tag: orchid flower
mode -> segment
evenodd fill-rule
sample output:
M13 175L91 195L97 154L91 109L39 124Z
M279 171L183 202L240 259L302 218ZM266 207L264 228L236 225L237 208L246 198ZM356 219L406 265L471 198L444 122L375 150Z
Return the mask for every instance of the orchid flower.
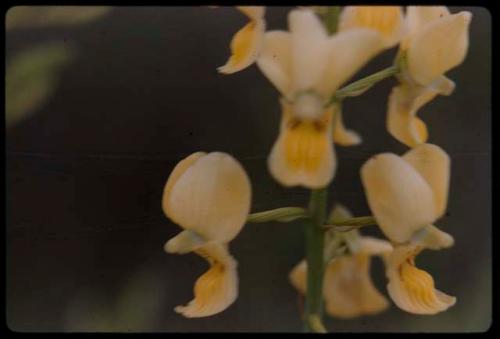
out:
M226 64L218 68L219 73L230 74L243 70L255 62L259 54L262 47L266 23L264 19L265 7L259 6L237 6L236 8L246 15L250 20L250 22L237 32L232 39L230 46L231 50L231 55Z
M401 65L400 85L393 88L389 98L387 118L387 126L389 133L401 142L410 147L426 142L428 138L428 131L425 123L416 116L419 109L438 95L451 95L456 83L444 76L446 72L462 63L468 50L468 30L471 19L472 13L465 11L451 15L445 6L408 6L406 16L407 33L400 45L400 55L406 56Z
M194 299L185 306L176 306L175 311L187 317L205 317L221 312L234 302L238 294L237 262L228 252L228 243L238 235L244 225L250 209L251 193L250 181L245 171L235 159L226 153L216 152L211 153L197 152L180 161L170 175L165 186L163 194L162 207L167 217L185 230L165 243L165 252L182 254L194 252L204 258L210 265L210 269L198 278L194 287Z
M332 135L331 127L324 125L332 120L332 109L329 105L330 99L337 89L383 48L383 44L379 34L369 29L362 28L350 30L336 34L330 37L314 12L308 9L292 10L288 17L290 32L282 31L270 31L264 34L264 45L257 62L258 67L269 80L280 92L287 104L282 103L283 110L280 134L268 158L268 166L273 177L284 186L303 186L309 188L320 188L325 186L332 180L336 170L336 160L333 145L325 145L325 135Z
M392 246L388 241L366 236L361 236L354 230L355 239L349 243L350 254L338 256L328 260L325 271L323 287L323 294L326 312L331 316L342 318L352 318L364 315L371 315L381 312L387 308L389 304L386 298L376 289L370 276L371 257L375 255L380 256L387 256L392 250ZM307 262L303 259L291 271L289 277L291 283L301 294L306 294L307 284ZM332 212L332 216L342 219L353 217L346 208L338 204Z
M451 246L454 239L450 236L431 225L444 214L447 204L450 169L450 158L440 147L429 144L420 144L401 157L390 153L376 154L361 167L361 176L370 208L383 233L393 242L394 250L386 259L386 273L389 280L388 289L391 297L398 307L408 312L422 314L432 314L443 311L455 303L455 299L434 288L434 281L429 274L415 267L414 257L425 248L438 249Z

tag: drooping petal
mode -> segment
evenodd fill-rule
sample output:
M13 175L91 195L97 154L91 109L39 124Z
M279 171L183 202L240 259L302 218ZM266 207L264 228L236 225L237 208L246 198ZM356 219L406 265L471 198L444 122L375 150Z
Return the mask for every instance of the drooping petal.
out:
M390 242L386 241L387 240L380 239L373 237L367 236L363 236L359 238L359 245L357 253L362 254L373 256L374 255L383 256L388 253L392 252L393 248Z
M370 259L368 255L360 255L339 257L329 262L326 268L325 272L323 288L323 296L325 300L325 308L328 314L335 317L346 318L350 318L363 315L369 315L379 313L388 307L388 301L374 286L370 276ZM307 264L306 260L302 260L291 271L289 277L291 283L302 295L306 295L307 285Z
M448 197L450 174L450 159L447 153L438 146L430 144L421 144L407 152L403 157L403 159L412 165L428 183L434 194L434 201L436 205L435 209L437 214L435 217L437 219L445 213Z
M353 216L349 209L343 205L339 203L336 203L334 207L332 209L329 216L328 220L336 222L351 218L353 217Z
M343 146L351 146L361 144L362 140L359 134L352 130L346 129L343 123L342 112L339 107L334 114L334 119L333 138L334 142Z
M428 138L428 131L425 123L415 115L419 109L439 94L431 88L413 88L403 84L393 88L389 97L387 118L386 123L388 131L393 137L410 147L414 147L419 144L426 142Z
M289 279L293 287L297 289L300 293L304 295L306 294L307 282L307 263L305 259L303 259L292 269L289 275Z
M320 79L315 88L325 98L329 98L341 85L352 77L355 73L384 48L383 41L380 34L373 30L362 28L358 28L337 33L327 41L327 53L328 61Z
M460 12L431 22L415 35L409 45L407 55L408 70L414 80L421 85L426 86L451 69L462 63L466 55L469 43L468 30L472 14L469 12Z
M380 228L391 241L401 243L408 241L415 231L434 222L436 216L434 194L431 188L424 178L407 162L400 157L390 153L384 153L373 156L361 167L361 176L369 206Z
M273 177L281 184L285 186L296 186L298 185L309 188L320 188L326 186L333 178L336 168L336 162L333 144L331 140L332 130L332 107L328 108L320 119L316 121L302 121L293 116L291 105L281 99L282 111L282 119L280 132L279 136L272 149L268 161L268 167Z
M291 54L291 37L289 32L281 31L271 31L264 34L264 43L260 55L257 60L257 65L262 72L275 87L280 91L283 96L290 98L291 96L292 77Z
M247 16L252 20L256 21L258 20L262 20L264 16L265 12L265 7L263 6L237 6L235 7Z
M191 230L184 230L174 237L170 239L166 242L164 246L164 250L168 253L185 254L196 250L205 245L206 241L202 236L195 232Z
M293 91L311 90L320 81L326 68L328 60L328 35L323 25L313 11L305 9L299 10L292 10L288 17L292 43L292 55Z
M231 305L236 299L238 294L238 286L237 263L232 256L228 253L227 245L223 244L211 243L197 250L196 253L206 259L210 265L210 269L197 279L194 288L194 299L184 306L177 306L174 310L186 317L192 318L199 317L207 317L221 312Z
M327 266L325 273L324 287L325 309L328 314L335 317L344 318L351 318L363 315L369 315L378 313L386 309L389 305L387 300L375 287L370 276L370 257L367 255L357 255L340 257L331 261Z
M433 225L429 225L418 231L413 235L410 241L411 244L424 247L428 249L437 250L453 246L454 242L454 238L449 234L440 230Z
M233 38L230 45L231 55L226 64L218 68L219 73L229 74L237 72L253 64L257 59L261 50L264 40L265 24L265 20L252 20L236 33Z
M385 47L388 48L392 47L398 43L404 32L404 18L401 6L345 6L342 11L339 20L339 31L343 31L358 28L367 28L375 30L382 35Z
M179 171L174 170L165 187L162 204L165 214L173 221L185 229L194 231L209 241L228 242L236 236L244 225L250 209L251 191L250 182L246 173L239 163L227 153L214 152L204 155L193 155L178 165Z
M387 286L390 297L398 307L407 312L418 314L435 314L444 311L455 304L456 298L448 295L436 289L435 288L434 280L430 274L420 269L415 266L415 257L423 248L422 246L410 245L404 246L397 246L389 257L386 263L386 274L389 281Z

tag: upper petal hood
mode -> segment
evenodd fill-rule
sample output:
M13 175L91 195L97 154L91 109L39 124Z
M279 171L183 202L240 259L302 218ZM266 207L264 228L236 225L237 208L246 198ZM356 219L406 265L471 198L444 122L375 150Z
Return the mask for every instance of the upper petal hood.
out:
M415 231L432 223L436 217L436 205L433 191L427 182L418 171L402 158L390 153L384 153L373 156L361 167L361 176L369 205L381 229L388 238L397 243L407 242Z
M228 242L236 236L244 225L250 209L251 191L250 181L246 173L239 163L228 154L219 152L207 153L195 153L179 163L175 168L165 186L162 203L163 210L168 217L183 228L194 231L208 240L220 242Z
M421 85L425 86L431 83L446 72L462 63L466 55L469 43L468 30L472 14L469 12L460 12L460 13L449 15L433 21L427 25L413 37L408 47L407 58L408 70L412 78Z

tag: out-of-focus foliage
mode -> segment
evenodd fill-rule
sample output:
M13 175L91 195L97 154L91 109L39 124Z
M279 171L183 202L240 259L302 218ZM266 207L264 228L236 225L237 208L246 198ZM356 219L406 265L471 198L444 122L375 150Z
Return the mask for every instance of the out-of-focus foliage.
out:
M131 275L130 279L122 288L113 304L109 304L95 298L96 291L83 291L77 294L75 298L69 303L65 318L65 325L64 331L75 332L115 332L146 331L152 327L159 319L155 316L161 313L161 309L163 301L164 282L153 275L153 272L143 271Z
M108 6L16 6L8 10L6 17L6 29L35 27L59 25L73 25L87 23L104 15L112 9Z
M61 71L72 59L75 55L74 47L61 43L49 42L29 47L16 55L9 57L6 67L6 126L10 127L35 112L38 107L44 103L57 87ZM6 29L10 30L14 28L35 28L51 26L67 26L87 23L103 16L112 9L108 6L16 6L8 10L6 17Z
M56 88L59 78L60 73L63 68L73 56L73 49L64 44L56 43L46 44L36 46L13 57L8 64L6 70L6 125L8 127L16 123L30 115L35 109L41 105Z

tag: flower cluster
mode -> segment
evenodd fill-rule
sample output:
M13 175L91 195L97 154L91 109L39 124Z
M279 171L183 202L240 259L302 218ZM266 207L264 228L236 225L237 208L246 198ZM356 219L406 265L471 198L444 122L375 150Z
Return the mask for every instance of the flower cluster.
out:
M431 275L415 266L415 257L425 249L436 250L453 246L453 238L433 225L444 215L447 207L450 172L450 158L442 148L427 142L428 137L427 126L416 115L419 109L438 95L450 95L456 85L443 74L463 62L468 48L468 30L472 13L466 12L451 14L446 7L392 6L348 6L343 8L338 18L337 32L329 34L314 8L293 9L288 16L289 31L265 31L265 7L237 7L251 20L231 39L231 57L218 71L226 74L238 72L255 63L279 93L282 112L278 136L268 156L269 172L275 180L285 187L299 186L315 190L325 189L334 179L337 163L334 145L349 146L359 144L363 138L343 125L341 102L345 97L359 96L379 79L358 88L343 85L377 54L389 48L399 47L393 68L399 83L388 96L386 123L388 132L396 139L410 148L403 156L385 152L372 156L361 166L360 175L372 216L387 240L364 236L355 228L342 233L333 227L328 230L321 246L325 263L322 290L326 311L331 316L347 318L381 312L389 306L388 300L375 287L370 277L370 261L372 256L380 256L385 264L388 294L394 303L404 311L417 314L433 314L444 311L455 304L457 299L436 289ZM186 306L177 306L176 311L188 317L209 316L222 311L234 302L238 293L237 262L228 252L228 244L241 230L249 215L251 196L250 182L242 166L229 154L197 152L182 160L171 173L164 190L163 209L166 215L185 230L165 244L165 250L170 253L196 252L210 263L210 269L196 281L194 289L195 298ZM307 294L308 261L302 260L292 269L289 279L299 292ZM341 226L354 218L344 206L337 204L323 224Z

